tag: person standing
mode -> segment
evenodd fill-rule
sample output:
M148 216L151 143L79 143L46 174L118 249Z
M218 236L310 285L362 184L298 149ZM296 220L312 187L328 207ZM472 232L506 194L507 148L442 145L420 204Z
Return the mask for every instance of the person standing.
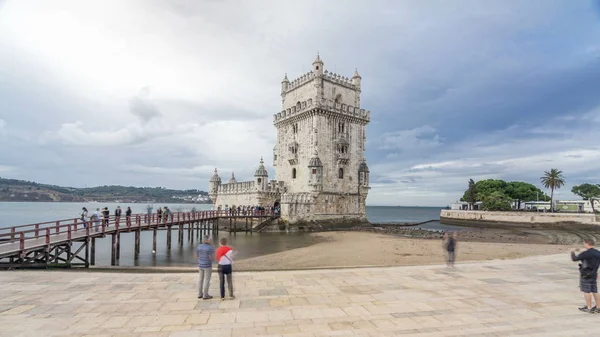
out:
M209 291L210 283L212 272L212 264L215 258L215 250L211 243L211 238L206 234L203 238L203 243L198 245L196 249L196 256L198 260L199 274L198 299L202 298L202 299L206 300L211 299L214 297L209 295Z
M92 219L94 223L95 230L96 232L100 229L99 228L102 216L99 208L98 207L94 213L93 212Z
M126 214L126 224L129 226L131 226L131 219L132 211L130 207L127 207Z
M221 300L225 300L225 277L227 280L228 288L230 296L230 300L235 298L233 291L232 278L232 260L234 255L234 251L231 247L227 245L227 238L220 238L220 247L216 251L216 260L218 264L218 269L220 288L220 292Z
M447 267L452 268L454 268L455 256L457 241L457 234L458 233L454 232L448 236L447 232L444 236L445 242L444 241L444 246L446 251L447 263Z
M88 211L85 206L84 208L83 206L81 216L81 220L83 223L83 227L86 228L87 228L88 215Z
M115 210L114 216L115 214L115 220L116 222L120 222L120 218L121 218L122 211L120 207L121 206L117 206Z
M105 207L102 212L103 216L103 220L106 227L110 226L109 225L109 220L110 212L108 208L109 207Z
M586 250L578 255L577 256L573 250L571 253L571 259L574 261L582 261L579 263L580 279L580 289L584 294L586 305L578 309L581 311L591 313L599 313L598 305L600 304L600 298L598 295L597 287L598 269L600 265L600 251L594 248L595 243L593 239L589 238L583 240ZM595 306L592 306L592 297L594 298Z
M159 207L157 210L157 213L158 223L161 223L162 215L162 208Z

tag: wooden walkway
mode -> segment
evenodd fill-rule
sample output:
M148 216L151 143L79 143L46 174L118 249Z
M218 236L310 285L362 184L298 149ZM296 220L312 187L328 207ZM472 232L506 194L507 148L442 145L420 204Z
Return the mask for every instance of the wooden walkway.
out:
M172 213L167 216L159 217L155 214L138 214L127 217L123 216L118 218L113 217L93 223L89 221L85 223L79 219L69 219L5 228L0 228L0 268L66 266L64 267L81 266L88 267L95 264L95 239L110 236L112 240L111 265L118 265L120 252L120 233L135 232L135 238L134 259L139 257L141 231L153 231L153 250L156 250L157 229L167 229L167 249L171 249L171 238L173 226L178 230L178 243L182 245L184 232L188 230L188 238L201 233L219 233L219 219L229 219L229 231L237 231L236 225L239 220L245 220L245 227L240 229L250 233L256 227L277 217L272 211L250 211L242 212L220 211L202 211L193 213L189 212ZM73 246L73 242L81 242L77 248Z

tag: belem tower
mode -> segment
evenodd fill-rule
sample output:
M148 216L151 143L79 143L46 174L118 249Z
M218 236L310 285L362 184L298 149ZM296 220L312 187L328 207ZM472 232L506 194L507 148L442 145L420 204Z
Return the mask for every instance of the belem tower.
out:
M262 158L252 181L237 182L233 173L228 183L223 183L216 169L209 183L209 195L213 202L215 209L242 206L280 207L282 220L290 224L329 222L366 222L365 202L369 191L369 170L364 156L366 137L365 128L370 120L370 111L360 108L361 78L357 71L349 78L325 70L323 62L318 54L312 65L312 71L302 75L293 81L289 81L286 74L281 83L282 110L274 115L274 124L277 130L277 138L273 153L274 180L270 180Z

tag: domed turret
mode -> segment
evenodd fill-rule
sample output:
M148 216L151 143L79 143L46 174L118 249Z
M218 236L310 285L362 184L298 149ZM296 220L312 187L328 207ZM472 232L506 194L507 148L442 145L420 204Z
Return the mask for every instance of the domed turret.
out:
M268 177L268 172L265 168L263 158L261 157L259 166L255 172L254 176L257 177Z
M317 75L323 74L324 68L324 64L320 57L318 52L316 59L313 61L312 66L312 71Z
M259 191L263 191L267 189L268 185L268 172L265 167L264 164L263 158L261 157L259 166L255 172L254 176L255 178L255 182L256 186Z
M359 168L359 172L368 172L366 173L370 172L365 160L364 160L360 163Z
M218 174L217 168L215 168L214 171L214 173L210 180L211 183L216 183L220 184L221 183L221 179Z
M322 163L320 159L317 154L316 149L315 151L309 162L309 163L308 167L311 168L323 167Z
M230 181L229 179L229 184L233 184L237 183L237 180L235 179L234 172L232 172L232 175Z
M309 185L313 186L313 191L316 192L322 190L323 178L323 165L319 157L316 149L315 148L313 155L309 161L308 167L310 172L309 181Z
M281 89L282 93L286 92L288 89L290 83L287 76L287 73L286 73L281 83Z
M359 166L358 174L359 178L359 185L366 187L370 186L369 185L369 169L366 163L365 159L363 159Z
M352 82L355 86L360 88L361 82L361 77L358 72L356 68L354 74L352 78Z
M209 196L213 202L213 204L215 203L217 199L219 186L221 185L221 179L218 174L217 170L215 167L214 172L214 173L209 181Z

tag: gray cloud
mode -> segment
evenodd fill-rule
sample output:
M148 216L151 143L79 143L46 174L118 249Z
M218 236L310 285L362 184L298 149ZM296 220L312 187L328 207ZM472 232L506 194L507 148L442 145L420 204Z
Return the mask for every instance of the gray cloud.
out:
M162 116L157 107L150 100L150 87L143 87L138 94L131 99L130 104L130 112L144 122L147 122L155 118Z
M468 179L501 178L537 182L540 172L554 165L569 174L568 184L598 179L598 148L593 141L600 130L598 42L600 31L590 3L573 1L483 2L475 0L440 1L403 1L381 0L352 2L311 0L296 2L267 0L259 2L207 1L154 1L141 3L72 1L59 12L55 2L6 2L0 8L0 99L4 103L0 118L7 124L0 131L1 172L19 178L75 186L102 184L148 185L181 188L205 188L214 166L227 178L233 169L239 179L250 178L261 155L269 164L276 135L271 116L280 109L280 80L286 71L291 78L308 71L316 52L320 51L327 69L350 76L356 66L363 77L362 106L372 111L372 121L367 130L367 154L373 184L368 204L444 205L460 197Z

